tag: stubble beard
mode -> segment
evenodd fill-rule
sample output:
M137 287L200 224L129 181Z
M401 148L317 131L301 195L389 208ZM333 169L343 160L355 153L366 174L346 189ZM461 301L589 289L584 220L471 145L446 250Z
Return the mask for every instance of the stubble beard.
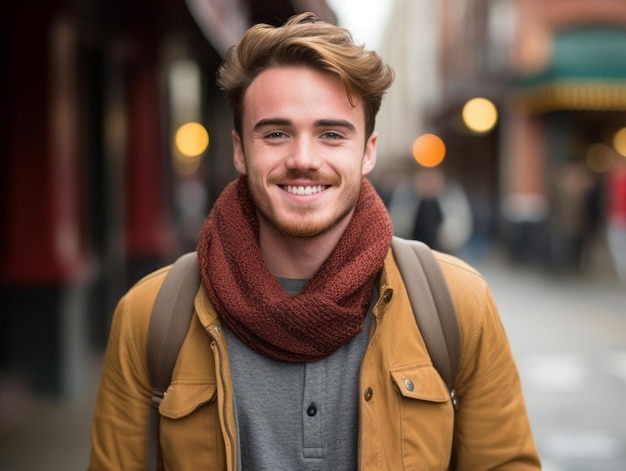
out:
M347 200L342 210L338 213L333 212L328 217L323 220L318 220L307 222L307 217L311 211L316 211L313 205L304 205L297 210L298 216L295 218L287 218L271 209L271 203L265 194L257 194L253 185L249 180L249 189L252 200L259 216L278 234L283 237L296 238L316 238L326 234L352 214L360 196L361 186L361 179L350 183L345 196Z

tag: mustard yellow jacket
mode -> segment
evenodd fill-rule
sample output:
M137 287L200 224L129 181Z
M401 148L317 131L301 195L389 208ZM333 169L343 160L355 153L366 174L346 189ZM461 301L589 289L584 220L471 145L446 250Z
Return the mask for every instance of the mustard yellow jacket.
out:
M531 432L516 366L494 302L485 280L474 270L459 260L443 254L437 255L450 287L461 327L461 359L456 384L460 405L455 414L445 384L433 366L412 314L407 293L391 251L387 256L380 280L379 299L373 311L374 317L360 375L359 470L446 470L453 458L456 470L541 470ZM205 290L201 287L195 299L195 313L174 370L172 382L160 406L161 419L160 440L164 468L171 470L239 470L232 380L230 376L226 340L219 318L209 301ZM146 437L151 395L151 387L146 365L146 336L153 302L169 268L164 268L144 278L121 299L114 315L92 427L92 447L89 470L145 470ZM414 385L412 392L405 388L404 379L410 379Z

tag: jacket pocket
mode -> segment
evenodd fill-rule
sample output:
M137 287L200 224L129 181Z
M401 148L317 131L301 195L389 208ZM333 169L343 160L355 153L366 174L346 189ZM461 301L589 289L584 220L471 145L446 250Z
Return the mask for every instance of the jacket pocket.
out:
M391 369L391 377L399 396L399 403L402 443L402 457L405 469L417 470L426 469L447 469L450 460L454 429L454 412L447 387L431 363L420 363Z
M165 469L184 470L199 469L208 465L208 469L218 469L218 463L223 463L224 457L224 444L221 431L217 402L216 383L204 381L192 382L173 382L168 388L167 392L160 405L159 410L161 415L160 426L160 436L161 450Z
M216 384L207 382L185 382L183 383L172 383L168 388L166 394L159 407L159 411L162 416L172 419L178 419L187 416L199 407L215 399L216 393Z

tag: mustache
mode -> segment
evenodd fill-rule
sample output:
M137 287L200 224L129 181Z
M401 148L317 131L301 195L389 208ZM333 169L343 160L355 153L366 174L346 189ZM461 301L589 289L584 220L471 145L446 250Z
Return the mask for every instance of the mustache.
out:
M341 179L338 175L325 173L313 170L306 170L290 169L290 170L270 178L270 183L275 184L279 184L285 181L302 179L305 180L322 183L329 185L338 185L341 183Z

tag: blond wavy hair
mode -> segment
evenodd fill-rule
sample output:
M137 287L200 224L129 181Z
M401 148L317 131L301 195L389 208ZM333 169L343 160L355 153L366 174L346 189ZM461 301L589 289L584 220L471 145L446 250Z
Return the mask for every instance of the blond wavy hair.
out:
M244 35L239 44L231 47L217 73L217 83L225 93L234 118L235 129L240 135L242 128L243 97L251 82L263 71L275 66L303 65L338 76L344 84L350 102L354 107L360 98L364 102L366 135L368 138L375 129L375 119L380 107L383 96L394 80L394 70L385 63L377 53L355 43L350 33L345 29L323 21L312 13L303 13L290 18L283 26L277 27L265 24L258 24L250 28Z

